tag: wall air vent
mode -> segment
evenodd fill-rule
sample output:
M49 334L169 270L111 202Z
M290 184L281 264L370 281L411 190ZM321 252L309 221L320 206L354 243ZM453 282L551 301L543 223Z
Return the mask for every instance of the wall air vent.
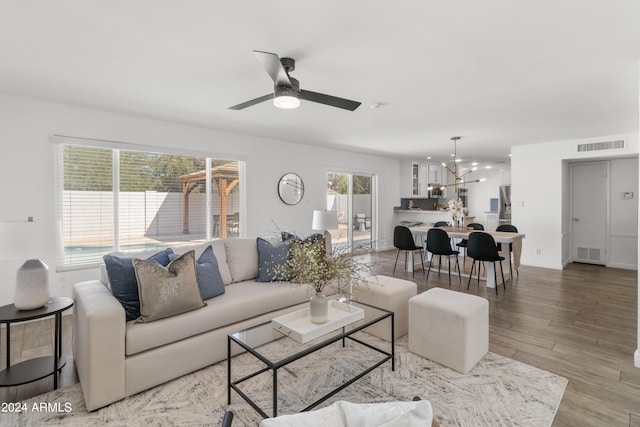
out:
M615 141L611 141L591 143L579 144L577 146L577 152L584 152L604 150L624 148L625 144L624 145L624 140L617 140Z
M599 248L577 247L577 257L576 261L589 262L595 262L597 263L602 262L601 255L601 251Z

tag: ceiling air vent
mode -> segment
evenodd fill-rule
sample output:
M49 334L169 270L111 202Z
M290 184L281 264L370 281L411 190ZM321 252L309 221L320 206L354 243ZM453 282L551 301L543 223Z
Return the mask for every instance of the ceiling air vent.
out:
M578 144L577 149L578 152L584 152L604 150L624 148L624 140L618 140L614 141L600 142L592 143Z

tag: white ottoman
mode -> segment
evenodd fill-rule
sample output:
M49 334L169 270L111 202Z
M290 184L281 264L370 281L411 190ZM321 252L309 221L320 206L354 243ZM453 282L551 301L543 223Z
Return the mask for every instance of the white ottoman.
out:
M408 345L411 352L434 361L462 373L466 373L472 369L478 361L482 359L488 351L489 342L488 301L480 297L440 288L433 288L414 297L409 300L409 334Z
M409 323L408 319L409 307L409 299L417 295L417 286L414 282L387 276L379 275L371 277L368 281L368 286L361 286L353 292L354 299L394 312L394 328L395 340L407 334L409 330ZM389 324L390 320L385 320L368 328L364 331L387 341L391 341L391 336ZM365 314L364 323L372 319L372 314L365 310Z

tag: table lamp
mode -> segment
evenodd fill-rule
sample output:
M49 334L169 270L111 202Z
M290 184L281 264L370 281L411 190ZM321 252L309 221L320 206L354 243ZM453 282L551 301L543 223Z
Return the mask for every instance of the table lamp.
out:
M16 277L16 286L14 302L15 307L20 310L29 310L43 307L49 300L49 277L47 265L37 257L51 256L55 254L55 249L57 229L54 221L35 221L32 216L25 221L12 221L0 222L0 261L26 260L22 266L18 269Z
M326 254L331 254L332 250L331 235L328 230L338 229L337 211L333 210L314 210L313 213L312 230L323 231L323 236L325 240L326 250Z

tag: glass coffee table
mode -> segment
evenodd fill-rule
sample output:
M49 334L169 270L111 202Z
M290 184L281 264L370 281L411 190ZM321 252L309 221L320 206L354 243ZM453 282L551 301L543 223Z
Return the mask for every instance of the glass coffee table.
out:
M344 380L339 385L307 405L300 412L309 411L386 362L391 360L391 369L395 371L395 359L394 312L357 301L348 302L365 311L365 318L336 330L304 344L295 341L274 328L270 321L236 332L228 334L227 376L228 380L228 404L231 403L232 389L236 392L264 418L269 418L267 414L249 394L240 389L240 385L253 378L270 371L272 375L272 416L276 417L278 413L278 370L318 351L339 352L346 347L348 342L361 346L381 356L372 360L360 370ZM232 348L235 344L239 346L259 361L259 369L246 373L240 378L232 379ZM391 343L378 340L372 342L365 342L363 333L369 327L380 322L388 322L391 332ZM380 344L388 345L390 349L381 348ZM290 365L287 370L294 370Z

